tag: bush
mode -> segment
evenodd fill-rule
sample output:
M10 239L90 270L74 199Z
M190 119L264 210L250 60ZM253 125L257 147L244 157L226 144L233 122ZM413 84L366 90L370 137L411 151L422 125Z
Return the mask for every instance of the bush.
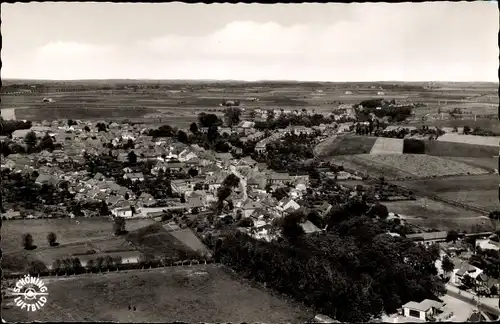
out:
M404 139L403 146L403 154L425 154L425 142L421 140L411 139Z

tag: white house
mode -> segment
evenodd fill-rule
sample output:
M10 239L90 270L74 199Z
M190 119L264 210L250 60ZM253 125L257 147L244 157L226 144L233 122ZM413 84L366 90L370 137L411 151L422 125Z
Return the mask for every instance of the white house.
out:
M291 198L287 198L289 199L286 199L281 202L280 201L280 206L283 211L290 211L299 209L301 206L292 199Z
M436 315L439 311L444 305L443 303L428 299L426 299L419 303L411 301L403 305L403 314L405 317L416 318L425 321Z
M131 218L133 214L131 207L124 207L122 208L118 208L112 209L111 213L116 217L118 217Z

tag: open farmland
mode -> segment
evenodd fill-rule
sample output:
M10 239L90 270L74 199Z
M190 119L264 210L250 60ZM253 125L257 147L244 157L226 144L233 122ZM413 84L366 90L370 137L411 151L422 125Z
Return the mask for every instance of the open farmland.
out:
M316 153L318 157L332 157L344 155L363 154L369 153L374 145L377 139L376 137L348 135L343 136L338 136L330 138L326 140L319 144L315 149Z
M370 154L402 154L403 152L403 139L387 138L379 137L374 144L370 152Z
M464 135L460 134L456 134L448 133L450 134L445 134L441 136L437 139L438 141L458 143L462 143L476 145L493 146L498 148L500 141L500 137L486 136Z
M451 205L447 203L423 198L412 201L404 201L384 202L390 212L403 215L401 218L405 220L409 224L430 229L445 230L464 230L470 232L492 231L495 228L491 220L483 214Z
M173 259L179 260L197 256L204 251L201 251L194 249L175 237L172 233L165 230L161 224L155 222L155 224L130 232L126 236L126 240L135 246L140 251L148 255Z
M4 221L1 231L2 235L2 249L3 253L19 252L23 250L22 241L22 234L29 233L33 236L34 244L41 247L47 245L47 236L50 232L54 232L57 236L57 241L62 245L84 242L106 238L110 238L113 234L113 224L111 218L101 217L94 218L82 218L78 220L79 224L73 219L63 218L65 219L46 219L16 220ZM126 229L130 231L147 226L155 222L148 219L133 219L126 221Z
M486 211L500 210L500 202L498 202L498 176L490 175L479 175L477 176L461 176L438 179L413 180L409 181L396 181L395 184L401 185L417 192L425 193L446 199L452 201L456 201L474 207L480 208Z
M9 322L47 321L54 322L77 321L138 322L232 322L301 323L310 319L316 314L302 306L257 288L238 278L224 267L213 265L205 265L186 268L159 268L145 271L137 270L117 272L101 275L84 275L65 278L48 278L44 279L50 293L49 299L41 312L27 312L16 307L3 309L2 317ZM129 305L136 307L136 311L127 309Z
M495 169L498 169L498 156L494 156L496 157L483 157L485 158L477 157L478 158L472 157L444 157L447 159L457 161L476 167L482 168L487 170L493 173Z
M423 154L361 154L357 155L338 157L333 159L336 163L341 163L345 168L357 171L368 175L372 177L383 177L389 180L400 179L417 179L437 177L457 175L478 174L486 174L490 172L485 169L476 167L460 162Z

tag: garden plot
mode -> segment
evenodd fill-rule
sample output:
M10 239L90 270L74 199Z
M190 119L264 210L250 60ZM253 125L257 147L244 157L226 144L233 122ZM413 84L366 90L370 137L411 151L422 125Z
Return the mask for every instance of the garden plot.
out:
M403 152L403 145L404 139L386 138L380 137L379 139L378 137L370 152L370 154L402 154Z

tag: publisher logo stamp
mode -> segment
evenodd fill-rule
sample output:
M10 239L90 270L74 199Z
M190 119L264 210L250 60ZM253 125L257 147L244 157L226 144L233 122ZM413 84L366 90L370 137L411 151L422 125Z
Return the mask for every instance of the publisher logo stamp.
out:
M14 289L12 289L11 295L16 296L14 300L15 305L20 308L29 311L33 312L41 309L45 304L47 302L48 290L43 281L39 278L33 277L28 275L23 278L17 281Z

